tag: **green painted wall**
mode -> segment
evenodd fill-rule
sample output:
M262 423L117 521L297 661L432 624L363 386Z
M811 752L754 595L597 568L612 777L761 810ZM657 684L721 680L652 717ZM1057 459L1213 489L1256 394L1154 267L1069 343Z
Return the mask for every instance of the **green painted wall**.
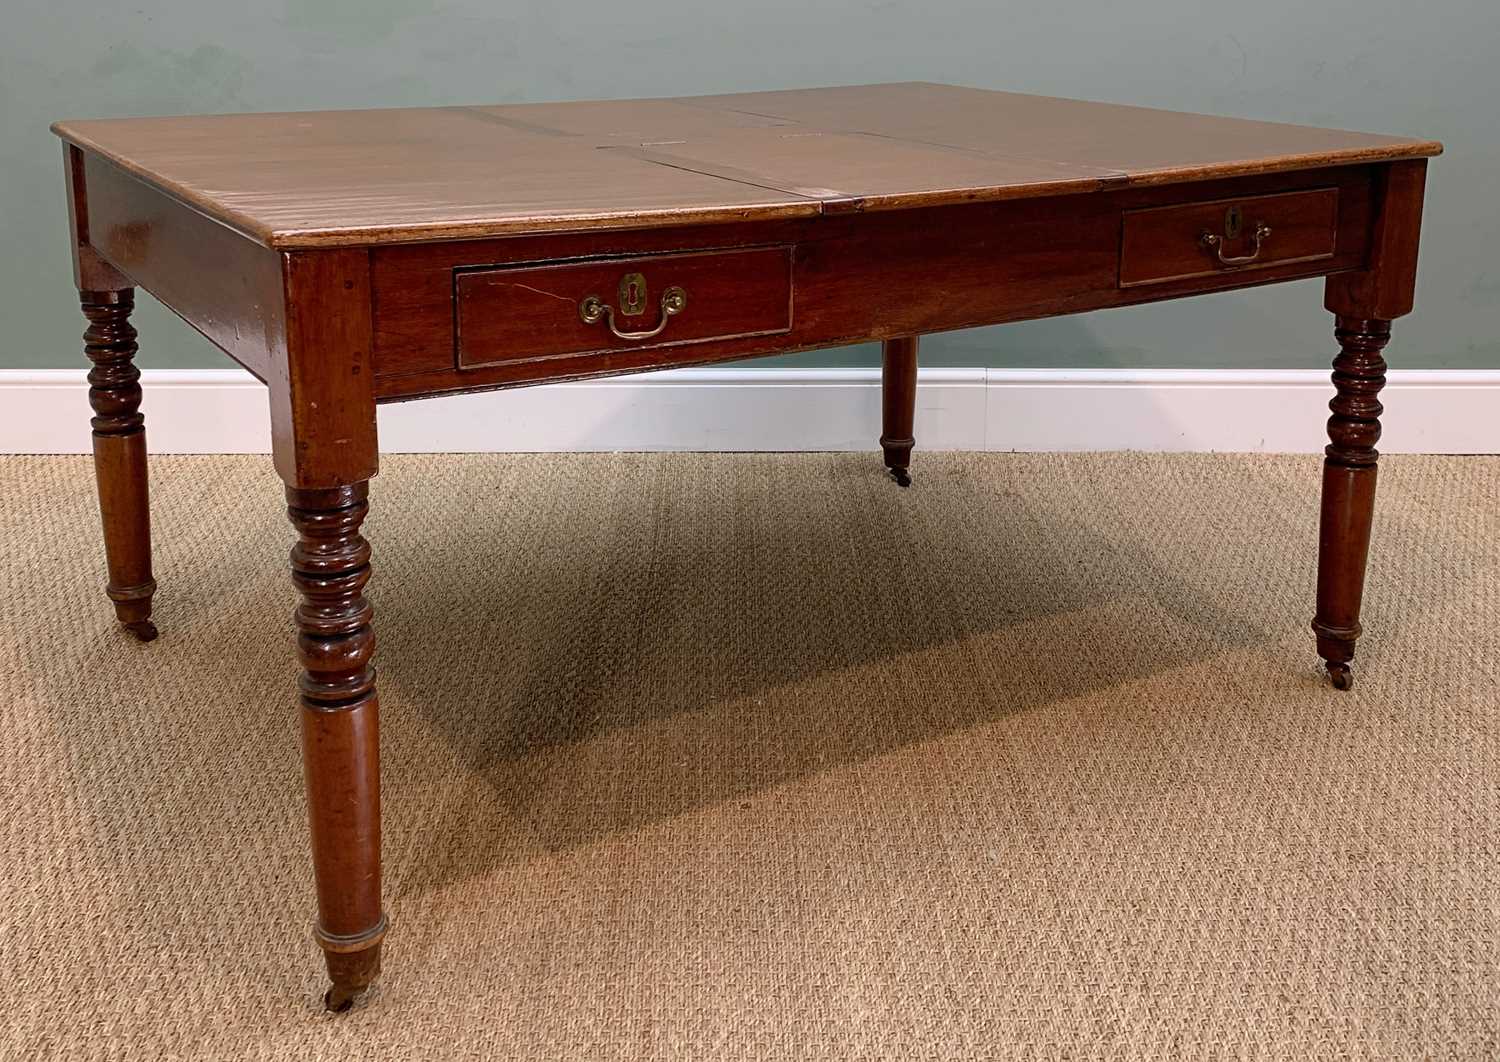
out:
M58 146L46 126L61 117L442 104L664 95L916 79L1439 138L1449 154L1433 163L1417 312L1398 327L1393 364L1426 367L1500 367L1500 5L1493 0L1258 0L1074 0L761 0L743 5L686 0L507 0L310 0L300 3L146 0L116 6L78 0L7 0L0 63L0 367L77 367L82 324L71 291ZM1317 281L1268 290L930 337L923 362L936 365L1313 367L1327 364L1332 343ZM228 363L187 327L152 303L138 313L145 367L216 367ZM805 365L874 363L869 346L782 359Z

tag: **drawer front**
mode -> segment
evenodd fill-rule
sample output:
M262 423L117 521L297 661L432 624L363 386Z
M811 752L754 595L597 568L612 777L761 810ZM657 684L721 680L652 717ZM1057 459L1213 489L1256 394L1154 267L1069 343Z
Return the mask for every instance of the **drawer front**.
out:
M791 329L792 247L699 252L493 268L462 268L454 271L457 365L464 368L783 333Z
M1335 256L1339 189L1330 187L1289 193L1208 201L1127 211L1123 213L1119 283L1121 288L1306 262L1311 263Z

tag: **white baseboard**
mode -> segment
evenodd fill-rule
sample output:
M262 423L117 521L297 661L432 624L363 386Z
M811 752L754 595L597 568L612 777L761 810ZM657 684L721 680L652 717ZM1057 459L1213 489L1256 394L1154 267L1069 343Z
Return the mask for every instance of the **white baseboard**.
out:
M874 449L880 429L879 372L865 369L708 368L679 370L381 406L378 417L383 452L530 452L646 450L813 451ZM1322 450L1331 385L1325 371L958 369L929 369L921 372L915 433L920 450L1098 451L1102 450L1308 452ZM270 448L265 387L241 370L146 370L143 383L150 450L163 453L265 453ZM1383 452L1500 453L1500 370L1391 371L1385 401ZM4 370L0 372L0 453L89 453L85 374L70 370Z

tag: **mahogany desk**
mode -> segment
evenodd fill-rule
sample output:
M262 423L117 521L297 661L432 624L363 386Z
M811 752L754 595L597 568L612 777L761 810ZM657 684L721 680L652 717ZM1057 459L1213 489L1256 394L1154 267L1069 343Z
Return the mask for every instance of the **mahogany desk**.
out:
M145 445L131 313L134 284L147 289L268 386L274 454L298 540L292 551L305 772L318 900L316 931L333 982L324 1002L341 1010L376 976L386 921L381 905L378 745L368 542L359 534L377 461L376 403L693 364L878 339L884 341L883 460L902 485L909 481L918 335L1323 275L1338 342L1323 480L1315 636L1334 686L1349 688L1371 522L1389 322L1411 310L1426 161L1442 149L1431 142L916 83L680 99L64 122L53 127L64 140L76 278L85 315L95 460L109 574L108 592L121 622L141 640L154 638Z

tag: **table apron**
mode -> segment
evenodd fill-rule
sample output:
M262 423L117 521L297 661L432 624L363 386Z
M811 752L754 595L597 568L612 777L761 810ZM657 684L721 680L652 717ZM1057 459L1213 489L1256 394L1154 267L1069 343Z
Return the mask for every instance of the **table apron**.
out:
M571 234L372 248L372 287L377 397L388 400L706 363L1044 317L1246 287L1361 268L1366 264L1373 213L1372 167L1358 166L1080 195L750 224ZM534 306L520 303L512 323L498 301L485 335L506 334L494 361L472 350L460 353L455 279L474 269L513 270L529 279L538 267L577 262L606 266L616 257L626 278L657 254L665 264L692 252L721 251L728 256L749 247L789 247L792 262L790 324L781 319L743 334L674 342L676 319L646 341L620 341L598 330L605 348L579 354L577 341L555 353L555 332L537 327ZM1280 203L1317 205L1310 217L1304 208L1266 242L1273 253L1247 267L1220 267L1180 218L1218 217L1236 197L1245 197L1249 212ZM1139 231L1144 209L1188 204L1187 213L1161 210L1163 220L1179 218L1171 254L1204 256L1200 274L1146 283L1122 278L1122 228L1130 215ZM680 321L693 312L719 312L734 295L733 277L713 279L713 308L690 289ZM557 328L576 330L579 292L557 297ZM1279 262L1273 252L1296 253L1299 243L1318 252ZM1330 223L1334 231L1309 236L1309 225ZM634 320L656 322L654 306ZM577 271L597 279L599 269Z
M374 396L382 401L718 362L1061 315L1363 269L1368 266L1381 165L1359 165L1062 196L769 221L585 232L369 247ZM151 293L263 380L281 376L287 299L282 280L287 259L326 252L275 252L211 220L99 159L87 160L89 242L104 260ZM589 290L556 300L558 321L545 321L534 300L510 317L501 294L476 300L479 350L460 346L460 279L479 270L587 279ZM1203 218L1217 224L1237 198L1244 200L1246 227L1278 208L1264 259L1224 268L1197 242ZM666 324L655 337L614 339L601 319L580 336L580 296L593 293L606 302L639 272L653 302L636 316L611 315L617 330L635 334ZM685 305L672 321L662 322L657 302L676 270L686 269ZM1231 253L1242 256L1248 239L1240 236ZM1196 274L1177 276L1184 260Z

